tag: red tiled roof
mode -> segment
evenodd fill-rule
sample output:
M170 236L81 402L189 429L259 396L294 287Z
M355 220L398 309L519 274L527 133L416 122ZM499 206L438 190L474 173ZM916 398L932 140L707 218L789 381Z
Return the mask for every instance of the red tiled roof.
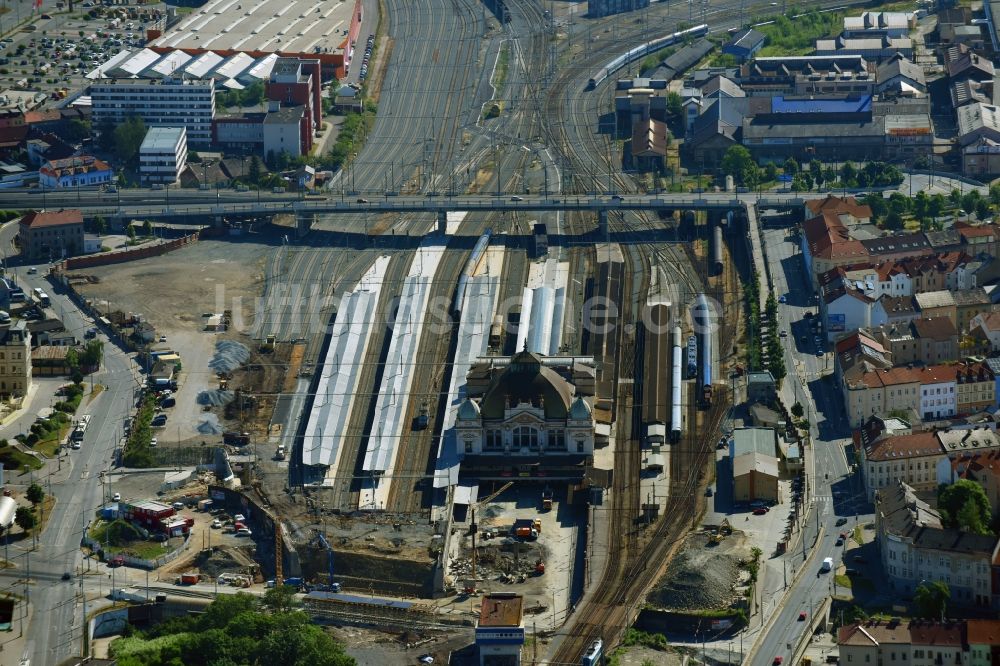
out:
M963 627L961 622L947 622L943 624L936 622L929 622L923 623L913 622L909 625L911 644L917 645L959 647L963 645Z
M849 196L843 198L830 194L826 198L822 199L813 200L806 202L806 206L813 215L819 215L825 212L838 213L849 213L854 217L860 219L870 218L873 215L870 206L858 204L856 198Z
M971 645L982 645L995 646L1000 645L1000 620L976 619L970 619L966 621L966 634L967 642Z
M966 239L970 238L993 237L997 236L997 226L992 224L974 225L961 221L954 223L954 228Z
M925 431L911 434L886 437L876 440L870 444L866 452L867 459L875 461L882 461L892 459L902 459L940 454L944 452L942 446L935 433L930 431Z
M980 316L981 320L981 326L988 331L1000 330L1000 312L990 312L988 313L984 313Z
M78 224L82 224L83 220L81 212L75 209L70 210L48 211L32 211L25 215L20 221L21 226L33 229L44 227L48 227Z
M92 156L77 156L73 157L49 161L38 171L56 177L66 174L81 173L87 173L93 171L105 171L110 170L110 166L106 163Z
M43 110L29 111L24 114L25 123L29 125L35 123L60 121L62 115L58 109L51 109L49 110Z
M903 367L897 367L865 373L858 382L870 388L880 388L904 384L920 382L920 371Z
M937 341L945 341L959 334L958 330L954 323L947 317L921 317L913 320L912 323L913 328L919 338L925 338Z
M810 252L814 257L831 258L839 258L856 257L859 261L868 258L868 252L860 242L851 238L846 227L836 214L828 212L824 213L805 221L803 225L803 232L806 238Z
M28 125L16 125L18 126L0 127L0 147L13 147L17 146L24 141L27 136L29 129Z

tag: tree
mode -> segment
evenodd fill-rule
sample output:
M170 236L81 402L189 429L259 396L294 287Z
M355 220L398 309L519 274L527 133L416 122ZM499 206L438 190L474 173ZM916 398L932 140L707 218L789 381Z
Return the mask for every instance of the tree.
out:
M982 486L972 481L965 479L961 479L950 485L942 485L938 492L938 508L943 524L947 527L956 528L977 534L986 535L990 534L989 525L991 513L989 501Z
M915 589L913 598L919 617L930 619L942 619L947 609L947 604L950 599L950 591L948 585L942 581L934 581L927 583L923 583Z
M247 176L250 182L254 184L259 184L262 173L262 167L259 158L255 155L253 155L249 164Z
M294 593L294 589L289 586L283 585L278 585L267 590L262 599L262 607L273 612L285 612L291 610L296 604Z
M733 176L733 177L739 185L752 186L747 181L754 181L757 169L749 150L742 146L735 145L728 148L721 162L721 167L724 174Z
M33 483L28 486L25 497L35 506L42 503L45 497L45 493L42 487L37 483Z
M845 186L850 187L857 184L857 171L855 166L852 162L848 161L842 165L840 172L841 180Z
M64 133L66 139L71 142L80 141L90 136L91 132L91 122L78 119L73 119L68 124Z
M22 506L17 508L15 515L15 522L23 531L27 532L34 528L37 524L38 520L32 508Z
M684 135L683 121L684 116L681 96L677 93L672 91L667 93L666 106L666 122L671 132L675 135Z
M976 203L975 208L976 217L980 220L986 219L990 214L990 205L987 199L980 198Z
M99 367L103 356L103 348L104 344L101 340L93 339L86 343L79 357L81 365L88 367Z
M768 162L764 169L764 174L765 180L769 181L773 181L777 180L778 176L778 170L776 165L772 162Z
M823 171L823 167L820 161L816 159L812 159L809 164L809 171L813 179L819 187L822 183L824 178Z
M95 233L100 236L106 234L108 227L106 219L102 216L96 216L93 221L92 225Z
M894 230L900 230L904 228L904 222L902 217L897 211L892 211L885 217L883 226L887 229Z
M793 404L791 410L791 414L797 418L801 418L804 414L804 409L800 401Z
M832 167L828 166L823 169L823 181L829 186L834 184L837 179L837 171Z
M98 145L102 151L111 152L115 146L115 124L109 119L101 122L98 128Z
M143 223L143 235L148 237L153 235L153 227L151 221L147 219Z
M129 241L134 242L136 238L136 232L133 224L129 224L126 229L126 233Z
M793 176L799 172L800 168L798 162L794 158L790 157L784 162L782 167L784 174Z
M114 151L119 160L125 163L131 163L137 158L139 149L146 134L146 127L142 119L137 116L130 116L114 129Z

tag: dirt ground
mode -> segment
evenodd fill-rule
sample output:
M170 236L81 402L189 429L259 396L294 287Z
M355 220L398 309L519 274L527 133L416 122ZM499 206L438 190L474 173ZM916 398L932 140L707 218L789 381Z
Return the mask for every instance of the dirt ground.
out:
M346 652L356 660L358 666L383 666L387 664L418 664L417 658L424 654L434 655L435 663L448 663L447 659L450 652L465 647L474 641L474 633L472 629L460 629L453 632L384 632L356 627L344 626L329 629L334 638L345 645Z
M736 595L735 586L747 577L746 571L739 568L739 562L750 558L750 546L744 533L736 532L724 539L721 544L709 546L706 533L692 532L687 537L683 549L671 563L666 573L649 595L648 603L661 608L679 610L717 609L728 606Z
M265 259L272 248L263 235L259 244L250 235L247 240L204 240L163 256L123 264L86 269L85 274L93 280L76 287L85 297L106 303L109 309L138 313L168 339L155 347L173 349L181 355L182 369L176 406L168 412L168 423L157 436L160 443L212 441L216 438L199 429L200 423L211 418L199 398L203 391L219 388L219 378L208 365L214 354L217 341L227 339L240 341L253 351L248 366L233 373L229 388L251 393L281 385L284 368L281 351L262 356L241 329L248 329L263 289ZM249 405L242 401L228 408L216 407L211 410L222 423L222 429L243 424L245 430L253 431L266 426L273 408L273 397L263 397ZM233 311L233 329L222 333L205 331L203 313L221 313L225 308Z

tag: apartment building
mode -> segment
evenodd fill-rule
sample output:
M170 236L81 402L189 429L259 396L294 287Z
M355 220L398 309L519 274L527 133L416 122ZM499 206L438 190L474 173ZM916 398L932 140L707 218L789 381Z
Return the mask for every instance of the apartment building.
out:
M26 320L18 320L0 325L0 399L8 399L12 397L20 397L26 394L31 384L32 373L31 358L31 335L27 328Z
M942 317L934 318L919 317L907 322L889 323L866 330L867 337L876 341L889 352L892 364L902 366L916 363L923 364L933 364L957 361L959 352L959 334L953 323L948 319Z
M46 259L51 260L82 253L84 249L84 226L82 214L79 210L66 210L46 211L32 211L22 217L19 223L18 239L23 254L30 259Z
M919 371L904 367L884 369L865 373L857 377L845 377L842 386L848 419L852 427L859 427L872 415L912 411L920 414L922 397Z
M1000 515L1000 449L991 449L983 451L978 451L957 455L948 460L948 467L939 467L940 482L950 484L961 479L971 480L983 488L994 516Z
M196 80L167 78L162 80L126 79L105 80L91 85L92 115L95 128L108 121L117 125L132 116L138 116L148 126L184 127L187 132L187 141L193 146L208 146L212 141L212 121L215 114L215 79Z
M895 487L882 489L876 495L875 525L881 561L889 587L897 593L911 594L922 581L942 581L950 587L952 604L964 606L993 607L993 564L1000 551L1000 540L995 536L979 535L943 527L939 514L917 496L913 488L900 481Z
M866 495L870 501L874 501L877 492L887 488L893 488L900 482L905 483L919 492L931 492L938 486L937 471L939 462L947 458L936 433L927 431L903 435L883 435L859 449L865 484Z
M996 408L997 407L996 376L990 365L981 360L977 362L967 362L953 366L956 373L957 399L956 408L958 414L965 415Z

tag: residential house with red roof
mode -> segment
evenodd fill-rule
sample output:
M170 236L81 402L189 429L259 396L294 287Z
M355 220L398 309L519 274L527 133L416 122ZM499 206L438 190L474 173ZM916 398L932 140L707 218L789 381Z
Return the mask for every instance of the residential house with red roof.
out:
M895 618L890 620L874 620L839 627L837 638L840 656L839 664L855 666L889 666L894 663L903 666L994 666L1000 662L1000 619L935 620L902 620Z
M63 159L46 161L39 170L39 184L41 188L50 189L99 186L111 182L114 176L114 171L107 163L92 156L82 155Z
M807 220L802 225L801 243L803 257L814 284L817 285L817 276L836 267L861 263L869 260L869 253L861 242L851 237L845 221L851 219L848 213L837 214L830 212L826 212Z

